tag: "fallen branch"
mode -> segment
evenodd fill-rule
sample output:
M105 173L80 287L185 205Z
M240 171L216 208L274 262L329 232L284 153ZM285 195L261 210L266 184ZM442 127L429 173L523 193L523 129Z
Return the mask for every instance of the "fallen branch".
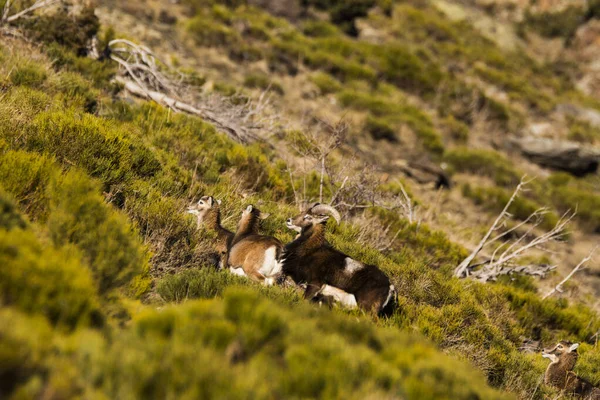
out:
M546 243L562 239L566 233L567 226L575 216L575 212L569 211L562 215L552 229L530 239L535 229L539 227L549 210L545 208L537 209L525 219L511 228L507 229L492 238L492 234L497 231L512 217L508 211L511 205L520 193L525 190L526 184L530 182L523 177L503 209L477 246L461 263L455 270L454 275L459 278L470 276L484 282L496 280L500 275L515 274L530 275L543 277L555 267L545 265L515 266L515 261L529 251L536 248L548 251L541 246ZM529 228L515 239L496 246L491 255L482 262L473 265L474 260L484 248L504 238L529 223Z
M479 270L474 271L470 273L471 277L485 283L485 282L494 281L500 276L507 275L524 275L533 276L541 278L545 278L548 273L554 270L556 266L545 264L541 264L539 265L515 266L516 267L505 266L501 266L497 268L490 269L485 267Z
M570 279L571 279L574 274L583 268L584 264L585 264L591 260L595 252L599 248L596 245L585 258L580 261L566 277L549 292L543 296L543 300L549 297L557 292L562 293L563 291L562 286Z
M243 143L247 143L257 139L257 137L242 127L232 122L222 120L210 111L200 109L179 101L162 93L144 88L138 83L134 82L118 77L117 82L122 83L125 89L133 95L142 98L154 101L178 112L183 112L197 116L213 124L219 129L223 131L236 140Z
M260 139L256 132L260 130L263 135L273 131L281 122L277 115L269 112L270 98L268 89L261 94L258 99L244 101L239 104L233 104L222 96L200 96L197 91L184 84L185 76L181 74L171 73L166 64L157 57L148 47L123 39L116 39L109 42L108 47L109 58L121 66L124 74L116 80L124 85L125 89L134 96L154 101L175 111L197 116L211 123L235 140L242 143L247 143Z
M7 0L4 7L2 17L0 24L7 23L15 21L23 16L33 12L34 11L41 8L46 7L58 2L60 0L40 0L36 1L33 5L15 14L10 16L8 15L11 4L11 0Z
M459 266L455 269L454 274L455 277L460 278L465 276L470 265L475 258L486 245L493 232L497 230L501 222L507 217L509 208L524 187L529 181L525 181L525 177L523 177L515 189L512 195L502 211L498 216L490 228L469 256L463 260Z

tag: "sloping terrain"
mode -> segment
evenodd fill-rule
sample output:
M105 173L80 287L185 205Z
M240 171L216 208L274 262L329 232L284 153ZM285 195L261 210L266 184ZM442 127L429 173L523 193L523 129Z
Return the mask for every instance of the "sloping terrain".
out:
M540 398L557 393L540 383L547 361L523 348L524 339L548 346L561 339L582 342L576 372L599 385L600 355L596 346L600 323L594 302L596 263L565 295L541 298L598 240L600 225L600 183L596 174L580 177L541 168L505 146L509 138L526 136L543 122L552 121L552 129L539 135L599 145L600 135L590 122L564 113L564 103L579 110L600 110L593 92L583 93L569 73L561 73L560 62L541 61L524 40L510 50L500 45L467 19L456 17L457 6L467 15L490 12L484 6L450 2L444 7L428 1L381 2L351 24L325 2L313 4L305 14L288 19L243 4L202 1L177 4L149 0L145 3L109 2L95 9L96 21L89 8L53 9L13 25L23 34L2 34L0 57L0 398L374 398L447 399ZM294 236L283 221L298 212L298 202L318 200L321 189L325 200L334 200L346 218L339 226L329 221L327 240L350 256L382 267L399 291L399 307L390 318L379 318L335 307L331 310L304 302L295 287L265 287L215 270L210 233L200 230L184 208L204 194L223 200L224 225L233 230L242 209L250 203L271 214L262 230L288 243ZM200 94L229 100L232 107L259 97L267 88L273 97L266 113L273 121L258 142L242 146L205 121L133 98L113 78L120 73L114 61L87 57L81 49L94 34L102 50L113 37L124 37L151 47ZM523 276L502 277L492 284L451 277L453 271L497 215L524 173L538 177L511 211L518 222L542 205L552 208L535 232L551 227L568 208L579 212L566 243L551 244L555 254L534 253L521 262L556 262L562 266L548 284ZM405 175L406 164L415 160L446 166L454 185L440 192ZM311 147L335 133L341 119L346 138L329 156L324 186ZM418 222L383 203L400 195L402 187L420 203Z

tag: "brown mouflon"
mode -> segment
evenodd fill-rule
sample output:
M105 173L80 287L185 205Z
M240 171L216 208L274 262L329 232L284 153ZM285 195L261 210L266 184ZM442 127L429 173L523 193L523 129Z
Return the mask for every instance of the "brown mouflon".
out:
M281 266L280 259L284 245L277 239L273 237L259 234L259 229L261 221L269 216L250 204L243 212L238 228L232 241L229 253L229 265L235 271L243 270L244 274L254 280L263 282L267 285L272 285L281 273Z
M576 396L583 399L590 400L600 400L600 390L584 379L577 376L573 371L578 358L578 354L577 349L580 344L567 341L561 341L552 348L543 350L542 356L551 360L551 362L548 366L544 378L544 383L559 389L562 393Z
M288 275L298 284L307 284L304 295L305 299L312 299L316 296L331 289L345 292L354 296L356 304L363 309L376 314L390 314L396 302L396 292L388 277L376 266L362 263L333 248L325 239L325 228L330 215L339 222L341 215L332 207L327 205L313 204L307 211L287 220L287 227L300 232L300 236L286 246L282 260L284 274Z
M198 226L202 226L217 233L217 237L214 246L215 251L218 253L220 261L219 262L219 269L223 269L227 264L227 252L233 238L234 233L222 227L221 222L220 205L220 201L215 199L211 196L202 196L198 202L192 206L188 207L187 212L197 216Z

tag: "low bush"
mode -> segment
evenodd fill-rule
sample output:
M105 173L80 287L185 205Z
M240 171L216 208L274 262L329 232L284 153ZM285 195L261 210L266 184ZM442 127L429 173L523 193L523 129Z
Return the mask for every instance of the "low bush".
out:
M47 78L47 74L44 67L42 65L30 62L23 63L24 64L17 66L15 70L11 72L10 77L12 84L20 86L37 87L41 86Z
M129 223L126 218L106 205L100 193L99 186L79 171L70 171L62 176L54 177L49 186L50 207L48 221L48 230L53 241L58 246L64 246L70 243L75 244L82 252L91 270L100 294L106 294L115 289L126 289L133 277L147 271L149 256L137 233Z
M42 15L36 18L28 19L21 19L25 28L32 39L39 42L43 42L47 44L56 43L69 49L81 56L87 54L87 47L91 39L98 33L100 26L99 19L96 17L94 7L87 6L82 8L79 14L74 15L70 15L64 7L59 7L56 12L48 15Z
M578 121L571 121L569 128L568 140L569 139L577 142L589 144L593 144L600 141L600 128L594 127L587 123Z
M23 215L19 212L17 204L11 196L3 189L0 183L0 228L9 231L15 228L24 229L27 227L27 223Z
M465 197L472 199L475 204L480 205L489 210L498 213L502 211L512 195L512 191L507 190L495 187L479 187L468 184L462 186L462 192ZM521 196L515 198L508 210L515 218L521 221L525 220L533 213L537 210L542 208L543 206L530 199ZM554 212L549 212L541 218L541 226L546 229L552 229L558 221L558 215Z
M8 231L0 228L0 302L5 306L12 306L29 313L43 314L53 323L73 327L79 324L87 325L93 322L97 324L101 321L95 285L88 269L79 261L82 256L73 248L56 249L43 246L32 232L19 229Z
M398 139L396 135L396 130L393 125L384 119L368 116L365 126L365 130L376 140L386 140L390 142L398 142Z
M46 188L55 170L52 160L50 158L20 151L8 151L2 155L2 163L0 163L0 184L7 192L11 194L27 215L34 220L44 220L47 215L48 199Z
M310 76L310 80L317 86L323 96L324 95L334 93L340 90L342 86L339 81L338 81L330 75L322 72L316 72Z
M280 95L284 95L284 90L282 86L278 83L272 80L268 75L260 73L251 73L245 77L244 82L244 86L251 88L256 88L264 90L268 90Z
M247 278L242 278L229 273L226 271L217 271L211 267L202 267L204 268L190 270L174 275L168 276L160 280L157 286L157 292L166 302L181 302L190 299L204 298L206 299L221 296L227 287L236 284L243 284L248 282Z
M481 149L471 149L463 147L460 147L447 151L444 158L455 171L477 175L482 175L491 178L497 185L507 187L513 187L518 184L522 175L505 156L498 152L493 150Z
M75 113L43 113L37 116L23 139L26 149L52 154L61 162L67 165L76 165L86 170L91 176L99 178L107 188L115 184L122 183L131 178L132 174L136 174L140 176L151 176L161 169L160 163L154 157L151 152L146 151L143 146L122 128L117 128L103 120L87 114L80 115Z
M533 13L529 10L525 12L523 24L527 27L546 37L559 37L570 40L574 35L579 25L583 23L586 10L582 7L574 5L565 8L559 12L553 12Z
M577 214L576 217L581 227L588 231L598 233L600 232L600 196L592 191L573 185L567 185L555 188L552 192L552 199L556 207L563 212L570 210L576 210Z

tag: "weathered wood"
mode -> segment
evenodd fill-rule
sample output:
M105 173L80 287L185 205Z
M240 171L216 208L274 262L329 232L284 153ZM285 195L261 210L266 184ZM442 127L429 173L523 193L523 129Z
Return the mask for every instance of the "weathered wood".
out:
M194 107L190 105L179 101L162 93L146 89L134 82L117 76L116 81L122 83L125 89L134 96L150 100L170 108L175 111L182 112L197 116L213 124L219 129L223 131L236 141L243 143L248 143L257 140L256 136L243 127L231 121L228 121L220 118L211 111Z

